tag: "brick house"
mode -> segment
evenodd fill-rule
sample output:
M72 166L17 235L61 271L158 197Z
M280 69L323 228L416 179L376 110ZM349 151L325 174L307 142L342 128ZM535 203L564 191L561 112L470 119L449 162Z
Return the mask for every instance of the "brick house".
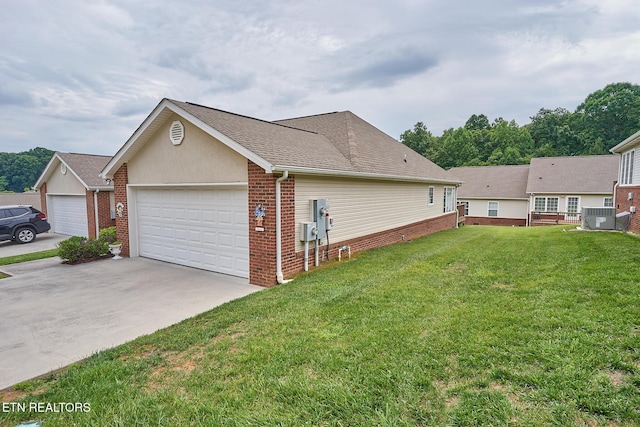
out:
M312 220L310 211L313 200L328 199L335 226L317 246L322 259L337 258L339 249L347 244L355 252L406 240L456 226L455 191L459 181L449 178L444 170L349 111L270 122L194 104L164 98L105 167L100 175L114 182L118 236L126 256L142 256L247 278L253 285L272 286L303 270L305 253L300 224ZM316 246L312 244L308 254L313 260Z
M621 213L625 212L629 214L626 219L622 219L624 228L640 233L640 218L636 210L639 203L640 191L640 130L620 143L610 149L611 152L618 155L618 177L614 192L614 201L617 213Z
M103 180L99 175L101 171L111 158L110 156L55 152L51 159L38 179L34 187L40 194L41 204L41 210L46 214L51 225L51 231L59 234L92 237L96 237L101 229L115 225L114 213L115 205L115 199L112 184Z

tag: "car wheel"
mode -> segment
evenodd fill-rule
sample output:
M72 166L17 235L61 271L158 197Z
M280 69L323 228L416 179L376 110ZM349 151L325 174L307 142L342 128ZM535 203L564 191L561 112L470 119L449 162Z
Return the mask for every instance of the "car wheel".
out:
M35 238L37 234L30 228L28 228L24 227L26 228L21 228L17 230L16 235L16 241L21 244L28 243L32 242Z

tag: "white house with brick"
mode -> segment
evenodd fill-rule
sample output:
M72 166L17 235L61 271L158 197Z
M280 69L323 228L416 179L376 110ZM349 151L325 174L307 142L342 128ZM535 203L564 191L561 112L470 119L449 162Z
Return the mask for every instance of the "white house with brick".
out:
M51 225L51 231L59 234L92 237L96 237L101 229L115 225L114 213L115 205L115 199L112 183L105 181L99 174L112 157L109 156L55 152L34 187L40 193L41 203L41 210L46 214Z
M319 248L335 259L341 246L348 245L355 252L406 240L456 226L456 188L460 181L450 178L443 169L348 111L270 122L194 104L164 98L105 167L101 176L114 181L118 238L123 244L123 253L128 256L142 256L247 278L251 284L271 286L303 270L305 246L301 239L301 223L310 221L310 203L318 198L330 200L329 210L335 225ZM315 254L313 244L308 255L313 259Z
M629 213L629 222L627 227L636 233L640 233L640 216L637 208L640 204L640 130L610 149L611 152L616 154L618 169L617 182L615 188L614 201L617 213L625 212Z

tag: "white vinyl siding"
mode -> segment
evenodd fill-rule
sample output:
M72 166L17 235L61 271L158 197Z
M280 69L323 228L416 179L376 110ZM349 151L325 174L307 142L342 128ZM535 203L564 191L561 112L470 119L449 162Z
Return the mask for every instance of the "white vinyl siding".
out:
M424 200L428 200L429 184L356 179L323 178L295 175L296 204L295 209L296 235L296 251L302 250L303 245L300 241L300 223L310 221L310 199L328 199L330 203L330 213L336 223L329 234L330 243L342 241L406 225L442 215L444 192L442 186L434 186L434 205L426 205Z
M514 200L502 199L498 201L499 205L499 214L500 218L505 218L526 219L528 214L528 200ZM488 217L488 203L497 200L481 199L474 199L470 200L462 199L458 199L458 201L469 205L465 212L465 216L476 217Z
M634 184L634 172L635 154L635 150L632 150L621 155L621 165L620 172L619 181L621 185L627 185Z

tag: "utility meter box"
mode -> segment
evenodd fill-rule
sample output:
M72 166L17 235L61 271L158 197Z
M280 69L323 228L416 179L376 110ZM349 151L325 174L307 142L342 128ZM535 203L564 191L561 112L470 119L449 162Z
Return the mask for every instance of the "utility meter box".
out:
M315 241L317 237L317 231L316 222L301 222L300 240L304 242Z
M326 238L327 226L327 222L326 218L329 213L328 213L330 202L326 199L318 199L314 200L311 200L310 204L311 206L311 219L315 222L317 227L318 233L316 238L321 240Z

